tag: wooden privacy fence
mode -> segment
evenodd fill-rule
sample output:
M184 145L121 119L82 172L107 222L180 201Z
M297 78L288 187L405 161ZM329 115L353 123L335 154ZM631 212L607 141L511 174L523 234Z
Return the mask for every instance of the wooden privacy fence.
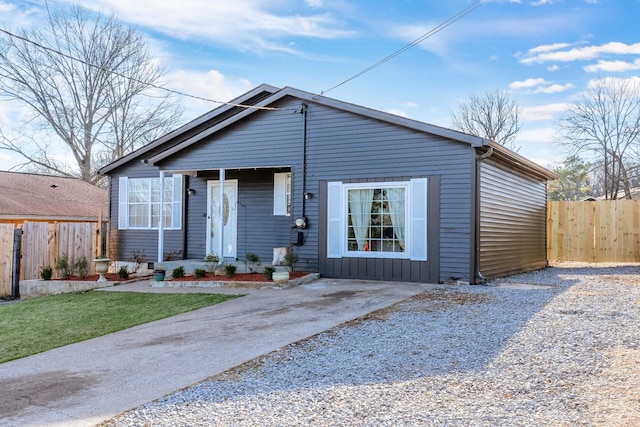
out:
M89 261L92 273L94 270L93 259L103 254L108 254L106 246L106 223L101 222L102 226L97 222L56 222L52 223L40 222L25 222L19 226L22 230L20 246L20 256L16 257L14 253L14 224L0 224L0 289L0 295L11 295L11 285L16 269L15 263L12 259L20 259L20 280L39 279L41 266L51 265L55 270L56 260L65 255L71 260L76 260L84 256Z
M14 226L13 224L0 224L0 296L11 295L12 291L11 287L12 285L13 256Z
M640 200L613 200L611 201L587 201L583 202L573 201L549 201L547 209L547 258L551 261L614 262L640 262Z

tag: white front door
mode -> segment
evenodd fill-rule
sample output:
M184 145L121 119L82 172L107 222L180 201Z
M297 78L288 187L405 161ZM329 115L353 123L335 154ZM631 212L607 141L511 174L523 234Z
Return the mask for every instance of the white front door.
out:
M225 180L223 184L224 188L224 201L221 205L220 182L216 180L207 182L208 196L207 204L208 208L207 215L207 254L215 253L221 258L236 258L237 254L237 204L238 180ZM224 241L221 246L221 234Z

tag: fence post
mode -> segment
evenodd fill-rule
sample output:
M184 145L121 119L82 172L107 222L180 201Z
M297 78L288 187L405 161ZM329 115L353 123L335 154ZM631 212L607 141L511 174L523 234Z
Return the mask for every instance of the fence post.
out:
M21 252L22 233L22 229L14 229L13 252L13 265L11 294L12 298L19 298L20 294L19 290L20 274Z

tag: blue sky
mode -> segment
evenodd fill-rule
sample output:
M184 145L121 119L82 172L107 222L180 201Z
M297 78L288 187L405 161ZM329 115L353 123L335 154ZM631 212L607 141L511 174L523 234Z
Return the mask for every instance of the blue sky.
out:
M331 88L376 63L439 25L474 3L468 0L216 0L82 0L76 3L92 9L114 14L145 34L160 63L168 69L166 87L215 100L226 101L262 83L278 86L290 86L437 125L451 127L451 115L470 94L507 89L523 109L523 126L517 142L521 154L545 166L552 166L566 155L554 143L556 122L568 104L575 101L591 80L604 77L635 78L640 74L640 33L637 29L637 19L640 15L640 0L488 0L477 9L421 43L380 66L353 80L327 92ZM9 31L21 26L38 25L45 17L44 0L0 0L0 25ZM186 121L217 106L213 103L182 98ZM17 107L4 102L0 107L0 125L5 126L11 119ZM8 168L15 160L7 153L0 152L0 168ZM48 0L49 8L56 9L72 3L65 0Z

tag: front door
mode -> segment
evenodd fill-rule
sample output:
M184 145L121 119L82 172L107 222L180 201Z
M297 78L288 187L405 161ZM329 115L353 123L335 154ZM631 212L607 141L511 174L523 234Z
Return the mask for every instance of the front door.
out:
M238 180L224 180L224 193L223 202L221 205L220 188L220 181L214 180L207 182L208 191L207 210L207 254L215 253L221 258L236 258L237 254L237 204ZM223 240L221 243L221 235Z

